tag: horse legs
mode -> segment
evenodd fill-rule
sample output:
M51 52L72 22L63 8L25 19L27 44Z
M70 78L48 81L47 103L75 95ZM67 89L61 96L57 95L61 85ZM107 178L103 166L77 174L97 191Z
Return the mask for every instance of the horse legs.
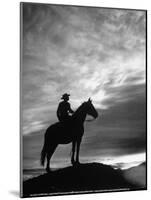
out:
M80 163L79 160L79 155L81 140L81 139L80 137L77 141L73 141L72 144L72 152L71 161L72 165L79 164ZM75 153L75 149L76 151L76 162L74 159Z
M53 146L52 144L48 150L47 155L47 160L46 171L48 172L52 171L50 169L50 160L57 146L57 144L53 144Z
M75 150L76 142L74 140L72 143L72 151L71 162L73 166L75 162L74 160Z
M76 151L77 149L76 156L76 164L80 164L79 159L79 154L81 141L81 139L80 137L77 141L77 146Z

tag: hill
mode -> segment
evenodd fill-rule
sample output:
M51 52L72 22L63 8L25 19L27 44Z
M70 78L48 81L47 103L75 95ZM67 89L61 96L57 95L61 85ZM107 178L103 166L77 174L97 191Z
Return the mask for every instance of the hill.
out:
M87 193L108 191L117 190L115 191L122 190L135 190L140 188L141 189L136 183L132 183L127 179L123 176L123 172L120 170L116 170L111 167L112 166L105 165L98 163L89 163L85 164L81 164L77 166L72 166L61 169L59 169L50 173L46 173L37 177L24 181L23 186L23 197L36 196L54 195L74 193Z

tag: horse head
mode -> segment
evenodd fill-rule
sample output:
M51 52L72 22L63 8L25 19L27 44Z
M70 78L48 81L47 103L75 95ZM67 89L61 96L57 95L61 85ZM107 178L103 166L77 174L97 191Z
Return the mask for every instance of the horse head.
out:
M92 103L92 99L91 101L90 97L86 103L85 101L86 109L87 114L92 116L92 118L93 116L95 120L98 116L98 113L95 108L93 104Z

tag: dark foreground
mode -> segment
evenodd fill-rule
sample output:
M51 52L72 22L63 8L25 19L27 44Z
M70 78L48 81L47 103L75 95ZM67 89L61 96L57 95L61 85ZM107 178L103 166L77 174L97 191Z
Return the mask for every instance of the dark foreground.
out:
M90 163L88 164L81 164L77 166L72 167L68 167L61 169L59 169L50 173L46 173L37 177L24 181L23 186L23 197L35 196L56 195L64 194L83 193L102 192L107 191L130 190L144 189L146 188L141 188L139 185L132 183L125 179L123 175L121 170L116 170L109 166L97 163Z

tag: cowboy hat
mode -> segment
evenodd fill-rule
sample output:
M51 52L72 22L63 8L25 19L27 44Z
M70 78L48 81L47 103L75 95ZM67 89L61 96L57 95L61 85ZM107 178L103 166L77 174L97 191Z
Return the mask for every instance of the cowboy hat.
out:
M61 99L64 99L69 97L71 95L66 93L62 95Z

